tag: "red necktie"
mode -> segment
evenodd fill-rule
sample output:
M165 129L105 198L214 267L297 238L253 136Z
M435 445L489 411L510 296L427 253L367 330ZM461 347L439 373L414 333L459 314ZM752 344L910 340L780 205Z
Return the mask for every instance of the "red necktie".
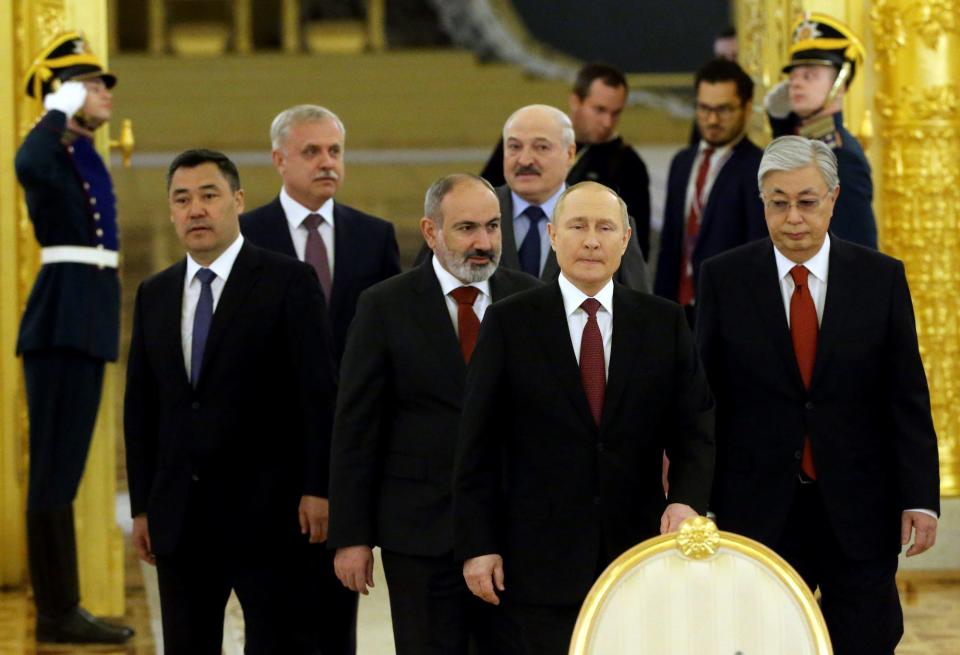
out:
M596 315L600 305L599 301L593 298L588 298L580 305L588 315L588 319L582 334L579 363L581 372L581 381L592 414L596 424L600 425L605 395L605 387L606 381L603 342Z
M307 229L308 233L305 251L305 262L311 265L316 271L328 306L330 305L332 278L327 251L322 237L319 232L319 225L324 221L323 217L317 214L309 214L303 222Z
M471 286L462 286L451 291L450 295L454 298L458 306L457 318L459 338L464 361L469 364L476 342L480 326L480 322L473 306L480 290Z
M796 358L805 389L809 391L815 362L818 337L818 323L816 309L807 283L809 272L803 265L797 265L791 269L790 273L795 283L795 289L790 300L790 329ZM811 479L816 479L816 475L809 436L805 436L800 469Z
M683 306L691 304L694 299L694 285L692 261L692 255L697 241L700 224L700 217L703 205L703 194L711 159L714 149L709 147L703 150L703 157L697 173L694 196L692 200L683 242L679 285L678 292L678 302Z

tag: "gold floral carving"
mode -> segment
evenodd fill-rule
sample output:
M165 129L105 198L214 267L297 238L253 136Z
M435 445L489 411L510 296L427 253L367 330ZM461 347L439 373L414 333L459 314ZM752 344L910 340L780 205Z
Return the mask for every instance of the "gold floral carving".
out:
M701 516L687 519L681 523L679 532L676 538L678 549L687 557L698 560L709 558L715 554L720 544L720 534L712 520Z
M898 50L905 47L908 33L916 33L927 47L932 50L937 49L942 36L960 33L960 0L921 0L910 3L899 2L895 0L876 0L871 8L870 13L875 33L883 36L875 40L875 46L878 57L878 67L881 63L894 64Z

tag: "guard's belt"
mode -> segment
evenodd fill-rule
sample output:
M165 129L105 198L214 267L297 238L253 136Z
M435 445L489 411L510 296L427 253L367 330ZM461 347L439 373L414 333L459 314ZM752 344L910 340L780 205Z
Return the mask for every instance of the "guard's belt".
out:
M80 246L53 246L41 248L41 263L45 265L59 263L76 263L94 265L102 267L118 268L118 251L108 250L100 248Z

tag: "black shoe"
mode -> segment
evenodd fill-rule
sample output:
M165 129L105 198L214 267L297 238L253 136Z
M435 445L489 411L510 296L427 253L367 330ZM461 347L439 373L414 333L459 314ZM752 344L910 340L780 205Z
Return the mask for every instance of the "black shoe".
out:
M118 644L124 643L134 635L134 630L126 626L112 624L93 616L79 606L55 619L40 615L37 619L36 632L36 642L41 643L95 643Z

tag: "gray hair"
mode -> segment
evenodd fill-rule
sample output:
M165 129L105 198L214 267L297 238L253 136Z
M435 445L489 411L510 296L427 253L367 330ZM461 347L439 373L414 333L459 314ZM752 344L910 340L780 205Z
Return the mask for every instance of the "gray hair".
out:
M568 195L577 190L593 187L610 193L618 202L623 227L625 231L630 227L628 209L626 204L622 198L614 191L610 188L600 183L592 181L583 181L566 188L561 194L555 204L553 212L550 218L551 223L556 224L556 220Z
M328 120L333 121L345 141L346 131L342 122L336 114L326 108L316 105L304 104L291 107L279 113L274 119L271 125L270 132L271 143L274 150L279 150L286 140L290 129L295 125L310 122L317 122Z
M554 120L561 133L561 144L564 149L575 143L575 135L572 123L568 115L553 106L541 104L534 104L522 107L511 114L505 122L503 128L503 137L506 141L508 129L511 125L521 114L534 110L544 113Z
M467 173L455 173L439 178L426 191L424 202L424 215L439 226L443 224L443 215L441 205L444 198L457 186L470 182L482 185L492 193L496 193L491 184L485 179L479 176Z
M832 149L822 141L792 135L779 137L768 144L763 153L758 172L758 185L761 191L764 177L771 172L796 170L813 165L818 168L830 193L839 185L838 166L836 157Z

